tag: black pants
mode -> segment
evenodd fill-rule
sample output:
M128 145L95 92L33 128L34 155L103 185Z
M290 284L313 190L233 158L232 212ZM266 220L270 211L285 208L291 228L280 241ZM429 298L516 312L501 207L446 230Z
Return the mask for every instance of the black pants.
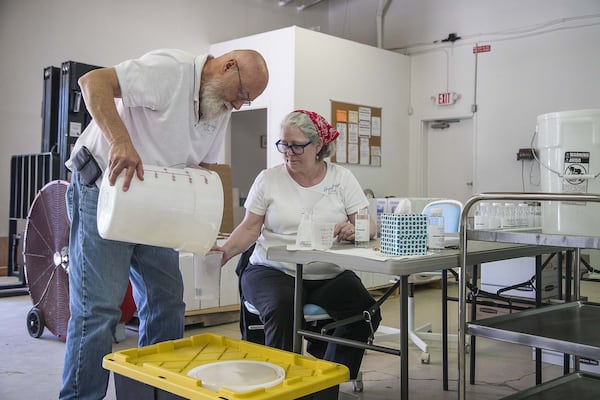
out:
M261 320L264 325L265 345L289 351L293 351L294 278L276 269L259 265L249 265L240 278L243 297L259 311ZM376 302L373 299L356 274L351 271L344 271L333 279L323 280L303 280L303 304L311 303L321 306L335 321L361 314ZM356 379L364 353L363 349L316 341L309 341L308 351L316 357L346 365L349 369L351 379ZM335 328L332 336L366 342L371 334L371 328L367 322L360 321ZM377 329L381 320L380 311L370 317L373 330Z

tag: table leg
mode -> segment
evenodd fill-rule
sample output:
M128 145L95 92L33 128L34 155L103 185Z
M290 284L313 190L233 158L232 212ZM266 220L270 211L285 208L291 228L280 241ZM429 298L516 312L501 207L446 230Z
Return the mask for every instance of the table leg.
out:
M448 286L447 284L448 272L445 268L442 272L442 364L443 386L443 390L446 391L448 390L448 303L447 305L448 297Z
M402 275L400 278L399 294L400 300L400 377L400 400L408 400L408 336L409 338L408 329L408 281L409 275Z
M300 354L302 351L302 336L297 332L302 328L303 312L303 303L302 299L303 287L303 264L296 264L295 292L294 299L294 308L293 337L293 352Z

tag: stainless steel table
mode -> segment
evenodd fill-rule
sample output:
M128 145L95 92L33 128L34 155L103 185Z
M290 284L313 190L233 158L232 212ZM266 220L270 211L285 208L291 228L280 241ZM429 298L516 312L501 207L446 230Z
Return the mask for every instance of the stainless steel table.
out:
M342 245L330 249L337 251L299 250L289 250L284 246L270 247L267 252L267 258L274 261L294 262L297 268L295 292L294 339L294 352L301 352L301 342L302 338L299 332L302 325L302 304L301 300L303 265L312 262L331 262L350 270L388 274L399 277L400 327L400 350L364 344L354 344L359 347L400 355L400 399L405 400L409 398L408 381L408 357L401 356L408 354L408 275L458 267L460 263L460 251L452 249L444 249L424 256L401 258L391 258L384 260L354 255L350 251L345 254L344 249L349 250L354 248L352 244ZM537 246L475 241L469 241L469 250L467 256L467 265L475 265L487 262L522 257L528 257L567 250L562 247ZM377 246L378 242L372 241L372 247ZM328 341L337 341L333 338L329 337ZM338 343L349 344L346 342L337 340ZM447 359L443 367L447 369Z
M458 371L459 375L458 400L466 400L466 367L465 352L459 349L465 349L467 332L495 339L536 347L536 363L541 363L541 348L573 354L575 356L600 357L600 343L597 339L595 327L600 319L599 305L579 302L562 305L552 305L539 310L526 311L522 314L503 317L495 317L487 321L467 324L466 312L467 292L466 282L462 275L459 284L459 348ZM472 197L465 203L460 225L460 255L463 271L469 259L471 239L509 243L530 244L533 248L541 245L554 246L564 246L574 250L575 258L573 274L573 292L575 300L579 300L580 290L580 252L582 248L600 249L600 236L584 236L576 234L556 233L545 232L541 229L528 231L495 230L489 231L469 230L467 217L471 208L480 201L526 201L582 203L600 203L600 194L574 193L483 193ZM594 393L600 392L600 379L583 379L579 373L569 377L544 383L536 377L536 387L516 395L507 397L507 399L536 399L565 398L565 392L571 397L582 399L595 398ZM554 321L558 323L550 328L542 324L547 321ZM591 393L591 397L581 396L584 392ZM565 374L568 373L568 363L565 361ZM578 370L577 359L575 357L575 369Z

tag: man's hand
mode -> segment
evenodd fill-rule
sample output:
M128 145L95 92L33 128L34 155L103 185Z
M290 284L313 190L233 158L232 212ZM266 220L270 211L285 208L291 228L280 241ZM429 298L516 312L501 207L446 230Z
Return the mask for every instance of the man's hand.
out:
M134 175L135 173L140 180L144 180L144 173L142 161L129 139L122 141L116 141L112 143L109 153L108 165L109 181L110 185L114 186L118 177L125 169L125 174L122 189L125 193L129 188Z

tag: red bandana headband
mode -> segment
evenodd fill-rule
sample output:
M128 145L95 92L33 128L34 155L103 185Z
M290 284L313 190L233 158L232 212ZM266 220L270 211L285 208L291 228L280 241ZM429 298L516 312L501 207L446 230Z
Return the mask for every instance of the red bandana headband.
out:
M315 112L304 110L295 110L294 112L304 113L304 114L308 115L316 127L319 135L325 145L327 145L333 141L339 136L339 132L330 124L329 124L325 118Z

